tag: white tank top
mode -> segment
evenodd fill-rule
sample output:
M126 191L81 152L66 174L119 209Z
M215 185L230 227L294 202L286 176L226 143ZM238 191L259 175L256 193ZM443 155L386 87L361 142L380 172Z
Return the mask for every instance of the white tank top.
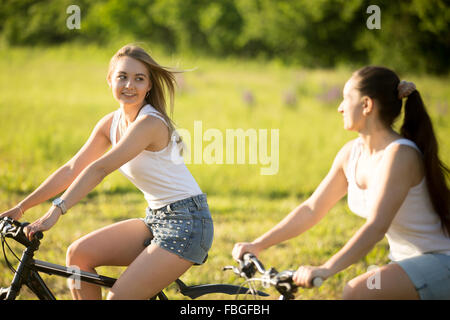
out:
M396 214L386 234L390 248L389 258L393 261L397 261L425 253L442 253L450 255L450 239L443 233L439 216L433 209L424 177L419 184L410 189L403 203ZM354 140L346 172L348 184L348 203L350 210L359 216L367 219L369 207L373 191L370 189L360 189L355 180L356 165L362 150L363 144L361 137ZM413 141L406 139L398 139L386 147L385 151L393 145L398 144L407 145L417 150L421 153L420 150ZM377 170L373 170L373 174L377 174Z
M138 189L142 191L151 209L157 209L179 200L180 200L203 193L184 163L183 159L180 155L181 144L177 144L178 132L174 131L168 144L164 149L155 152L144 150L134 158L120 167L119 171L133 183ZM113 148L116 144L116 135L121 113L121 109L115 111L110 129L110 138ZM168 125L161 113L160 113L148 103L140 110L136 119L144 115L150 115L160 119L167 125Z

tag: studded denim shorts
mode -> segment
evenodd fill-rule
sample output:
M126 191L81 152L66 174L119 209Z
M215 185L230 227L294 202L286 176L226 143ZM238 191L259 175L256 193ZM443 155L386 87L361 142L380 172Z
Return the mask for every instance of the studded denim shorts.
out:
M450 255L432 253L430 254L424 254L396 262L404 269L413 283L419 295L421 300L450 300Z
M158 209L153 209L147 208L147 213L144 221L152 233L153 238L148 240L145 245L154 244L179 256L196 264L203 264L206 260L208 252L212 244L213 238L213 224L205 193L185 199L180 200Z

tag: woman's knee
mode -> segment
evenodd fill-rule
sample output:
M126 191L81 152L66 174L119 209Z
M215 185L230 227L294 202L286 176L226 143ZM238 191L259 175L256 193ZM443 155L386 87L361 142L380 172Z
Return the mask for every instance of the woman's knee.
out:
M347 282L343 290L342 295L342 299L345 300L354 300L354 296L353 295L354 291L352 286L348 283Z
M362 293L361 286L364 285L360 279L356 278L351 280L345 285L342 295L342 299L345 300L359 300L364 298Z
M79 239L71 244L68 248L66 254L66 265L69 266L76 266L80 268L92 267L96 267L95 266L91 266L92 262L90 263L89 255L87 251L87 248L85 244L82 240L83 239Z

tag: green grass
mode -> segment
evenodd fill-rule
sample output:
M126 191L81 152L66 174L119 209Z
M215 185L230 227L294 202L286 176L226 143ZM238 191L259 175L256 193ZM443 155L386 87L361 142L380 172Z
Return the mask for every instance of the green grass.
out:
M309 70L253 61L221 60L166 55L155 49L153 56L164 65L198 69L183 74L183 83L176 97L174 118L178 126L192 131L194 122L201 119L204 131L215 127L225 134L225 129L279 129L279 172L271 176L260 175L261 165L214 164L189 164L189 168L208 198L215 224L215 239L206 264L192 268L181 278L188 284L215 282L241 284L235 275L221 271L224 265L232 264L231 251L234 243L253 239L275 224L313 192L329 169L336 153L344 143L357 135L342 129L342 116L336 112L341 98L332 93L341 89L353 70ZM0 212L14 205L35 188L53 171L70 159L86 140L97 121L105 114L118 108L105 81L109 59L118 47L97 48L68 45L56 48L3 48L0 54L0 88ZM47 232L36 259L65 264L65 252L70 243L88 232L123 219L143 216L146 204L142 195L122 176L116 172L109 176L52 229ZM319 224L301 236L271 248L261 254L261 259L267 267L273 266L280 270L297 268L301 264L317 265L324 262L342 247L364 221L349 212L345 201L341 201ZM438 78L427 76L401 75L405 79L414 81L423 95L439 138L441 158L448 163L450 156L450 126L448 77ZM364 259L328 280L320 289L300 290L298 299L339 299L345 282L366 271L369 265L381 265L387 262L387 240L382 240ZM43 275L59 299L70 299L65 279ZM32 222L49 208L46 202L28 211L25 219ZM12 276L1 257L0 262L0 286L8 286ZM101 267L99 273L118 277L123 268ZM283 100L288 91L296 93L297 101L293 106L284 105ZM256 102L249 107L242 98L244 90L251 91ZM170 298L181 299L171 286L167 292ZM33 298L26 290L21 294L20 299ZM217 295L209 298L230 298Z

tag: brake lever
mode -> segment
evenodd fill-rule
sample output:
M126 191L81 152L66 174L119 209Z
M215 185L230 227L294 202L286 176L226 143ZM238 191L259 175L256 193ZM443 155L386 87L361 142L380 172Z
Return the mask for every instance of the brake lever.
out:
M286 270L279 273L275 276L274 280L276 289L284 296L289 299L293 299L294 297L294 293L298 292L298 288L295 284L292 278L294 273L294 272L290 270Z
M17 226L14 225L13 220L12 220L9 218L4 218L6 219L2 219L0 226L0 231L4 234L6 235L7 233L12 232L13 232L16 228L15 233L12 233L14 237L15 236L17 235L17 230L18 230Z
M252 261L247 261L239 260L239 270L244 274L247 279L251 278L255 275L256 271L256 268Z
M224 267L223 267L222 271L231 270L235 273L238 274L239 274L239 269L234 266L226 266Z
M242 271L238 268L234 266L226 266L221 270L225 271L228 270L232 270L233 272L234 273L239 276L245 278L247 275Z
M256 267L254 265L252 261L245 259L244 260L240 259L238 260L239 264L239 267L231 266L229 266L223 267L223 270L231 270L236 274L247 279L251 278L255 275L256 271Z
M39 247L39 242L43 237L43 233L40 231L36 233L31 241L27 238L23 230L26 226L30 224L29 222L22 223L18 221L14 220L10 218L5 218L1 220L0 229L5 236L7 232L10 236L20 243L27 247L33 244Z
M283 271L277 274L276 278L280 281L284 282L288 281L289 282L293 282L292 277L293 279L294 271L288 270L284 271Z
M3 228L5 228L7 224L8 225L12 225L11 224L10 218L6 217L5 217L1 219L0 220L0 232L3 232Z

